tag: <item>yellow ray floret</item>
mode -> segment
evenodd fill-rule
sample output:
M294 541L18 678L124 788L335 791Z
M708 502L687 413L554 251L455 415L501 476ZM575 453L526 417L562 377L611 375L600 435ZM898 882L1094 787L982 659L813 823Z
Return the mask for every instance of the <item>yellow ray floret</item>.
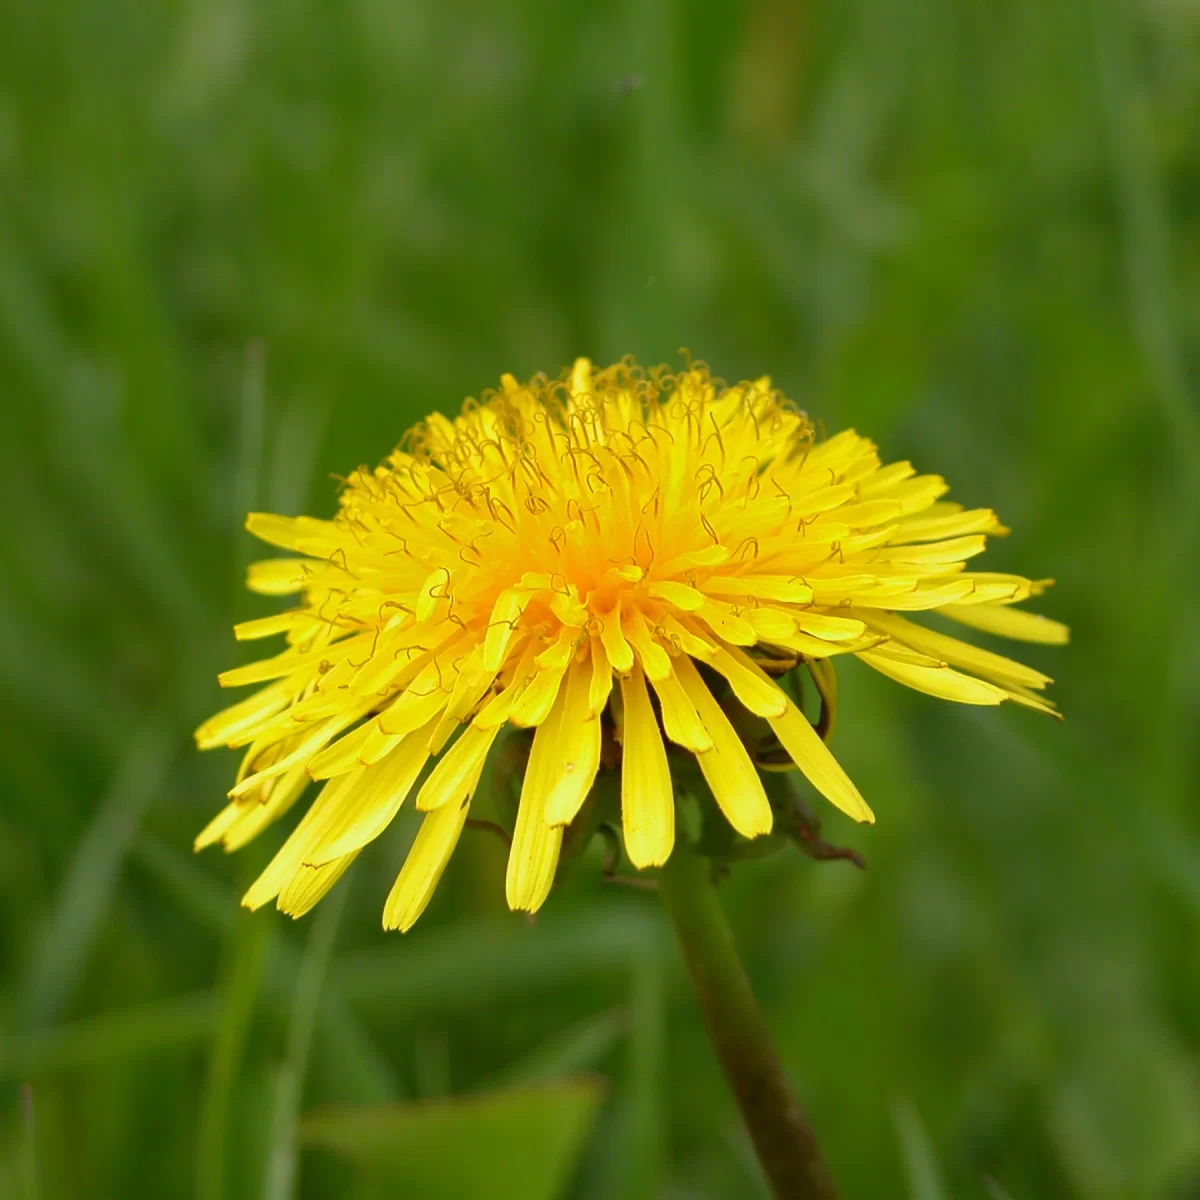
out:
M774 815L736 714L759 722L818 791L857 821L873 821L872 812L829 749L837 656L852 655L910 688L971 705L1011 701L1052 713L1044 674L912 619L931 610L983 632L1044 644L1066 642L1067 627L1017 607L1049 582L966 569L990 536L1008 533L991 509L967 509L944 499L947 483L904 462L883 465L874 445L851 430L819 442L812 423L764 379L725 387L698 364L678 374L625 362L600 370L583 358L559 378L520 383L510 376L452 420L435 413L380 466L351 474L333 520L254 513L246 523L253 535L293 555L251 565L248 586L265 595L298 597L288 611L237 625L239 641L285 635L284 650L221 675L223 686L260 685L258 691L200 726L198 744L246 747L230 801L196 841L236 849L290 809L312 777L323 789L243 901L252 908L271 900L295 916L313 907L412 794L424 820L385 907L384 925L407 930L428 904L468 818L488 755L505 725L532 731L508 863L506 894L512 908L536 912L553 886L565 830L580 816L605 759L605 738L620 757L621 818L627 855L639 869L663 864L675 845L672 756L693 756L724 819L746 839L770 832ZM819 733L778 681L779 671L805 661L826 708Z

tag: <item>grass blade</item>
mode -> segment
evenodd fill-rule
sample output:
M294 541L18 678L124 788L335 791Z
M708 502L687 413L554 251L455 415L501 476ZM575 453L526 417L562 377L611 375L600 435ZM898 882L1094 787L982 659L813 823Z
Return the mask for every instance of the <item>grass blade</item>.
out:
M590 1016L553 1036L529 1054L512 1063L492 1081L492 1086L503 1087L548 1081L595 1070L629 1030L630 1022L627 1010L616 1008Z
M21 1122L20 1147L20 1164L22 1193L22 1200L40 1200L42 1195L41 1178L38 1155L34 1090L31 1084L23 1083L20 1090Z
M139 1054L200 1042L212 1029L217 1012L216 999L212 992L204 991L149 1005L135 1007L49 1029L20 1034L0 1041L0 1078L33 1077L61 1070L87 1068Z
M323 987L338 927L349 889L345 883L319 906L300 966L287 1040L287 1056L277 1075L274 1099L264 1193L265 1200L290 1200L295 1194L297 1148L297 1123L312 1037Z
M137 835L144 816L165 781L176 748L170 725L156 714L136 735L102 799L69 867L55 907L26 981L19 1024L27 1029L45 1025L59 1014L88 958L91 944L109 906L123 863Z
M565 916L544 915L532 929L513 919L485 918L442 927L429 934L413 934L404 941L402 954L391 948L359 952L339 958L335 974L338 991L353 1006L386 1012L391 1020L445 1006L469 1006L485 994L492 1003L506 996L525 994L573 978L627 969L633 952L662 953L666 929L659 915L638 904L624 904L614 900L598 910L581 910Z
M180 853L153 835L145 832L136 843L135 855L139 865L186 911L200 924L219 936L228 937L245 922L257 922L267 931L265 978L272 1000L293 995L302 957L290 938L279 932L280 920L266 915L252 918L241 909L233 891L217 882L191 857ZM387 1060L380 1054L360 1020L347 1007L337 990L327 988L321 1002L314 1052L326 1074L337 1080L339 1097L351 1103L381 1103L402 1097L405 1093Z
M911 1200L947 1200L947 1193L943 1185L928 1135L915 1106L909 1097L901 1097L894 1100L892 1107Z
M269 926L263 921L247 921L239 924L232 948L228 979L223 991L219 1016L217 1020L205 1089L202 1097L196 1161L198 1200L222 1200L226 1192L225 1184L226 1150L235 1081L242 1061L247 1035L261 987Z
M662 956L641 949L630 956L629 971L631 1024L624 1086L618 1101L616 1155L599 1195L615 1198L652 1198L661 1194L663 1160L662 1092L665 1037L665 992Z

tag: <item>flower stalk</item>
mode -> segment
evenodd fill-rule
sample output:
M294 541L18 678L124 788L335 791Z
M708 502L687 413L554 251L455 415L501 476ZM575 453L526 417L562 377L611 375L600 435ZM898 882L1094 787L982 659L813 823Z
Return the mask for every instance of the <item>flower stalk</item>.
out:
M679 843L659 875L660 892L679 939L713 1045L751 1137L758 1158L775 1196L792 1200L837 1200L838 1192L822 1156L814 1133L789 1085L742 964L712 882L709 862Z

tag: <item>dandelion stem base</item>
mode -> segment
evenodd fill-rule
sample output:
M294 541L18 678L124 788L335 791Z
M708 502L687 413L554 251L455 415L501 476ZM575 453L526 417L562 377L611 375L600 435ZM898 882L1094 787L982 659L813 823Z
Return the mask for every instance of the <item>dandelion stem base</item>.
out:
M822 1157L814 1134L787 1082L712 883L708 863L683 845L677 845L660 876L660 891L675 928L704 1015L710 1038L750 1133L759 1160L775 1196L789 1200L837 1200L838 1193Z

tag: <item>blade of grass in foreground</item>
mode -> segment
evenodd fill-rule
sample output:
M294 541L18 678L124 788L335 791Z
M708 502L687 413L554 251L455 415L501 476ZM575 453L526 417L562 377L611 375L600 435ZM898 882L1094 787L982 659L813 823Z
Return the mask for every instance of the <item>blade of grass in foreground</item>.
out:
M197 1043L207 1036L213 1025L217 1009L216 999L210 991L203 991L156 1003L128 1008L118 1012L50 1029L16 1035L0 1041L0 1078L33 1077L65 1069L77 1070L139 1054Z
M489 1082L488 1086L499 1088L544 1082L595 1070L613 1050L629 1029L629 1015L624 1009L616 1008L590 1016L549 1038L530 1053L511 1063Z
M35 1103L34 1091L31 1084L25 1082L20 1089L21 1121L20 1146L21 1200L40 1200L42 1195L41 1178L37 1147Z
M638 906L614 899L601 910L580 910L567 916L546 913L532 928L505 918L471 919L440 928L434 933L407 935L402 961L391 946L339 956L336 972L338 991L347 1003L361 1010L385 1013L392 1022L429 1009L472 1006L484 995L493 1003L571 979L628 969L631 953L661 954L666 932L662 922Z
M135 736L97 809L68 869L56 905L25 982L19 1025L29 1029L47 1024L59 1014L88 959L90 948L111 901L123 863L139 830L143 817L164 783L174 755L174 739L169 722L156 713Z
M267 1158L264 1200L291 1200L295 1193L297 1146L297 1122L314 1026L326 973L349 888L345 882L319 906L301 963L288 1032L286 1057L276 1076L272 1108L271 1137Z
M226 1148L235 1082L242 1060L248 1031L262 983L265 954L270 927L266 922L249 920L238 924L230 952L230 962L209 1060L207 1079L202 1097L196 1159L196 1189L198 1200L220 1200L225 1194Z
M989 1176L983 1178L983 1183L985 1191L990 1200L1013 1200L1012 1195L994 1179Z
M942 1183L928 1135L913 1102L907 1096L894 1099L892 1107L910 1196L913 1200L946 1200L947 1194Z
M259 508L261 466L264 449L264 411L266 352L262 341L252 340L246 345L239 419L237 460L232 502L235 527L239 533L233 538L233 568L231 575L233 585L232 608L237 611L242 601L246 566L254 555L254 542L241 531L247 513Z
M647 1200L660 1194L662 1186L663 1145L662 1128L663 1065L665 1038L665 985L661 955L642 945L629 954L630 1027L623 1087L617 1099L617 1147L599 1195L617 1200Z
M1130 22L1122 21L1123 7L1096 9L1094 38L1096 70L1100 88L1100 107L1106 127L1134 331L1149 368L1149 376L1190 480L1197 481L1197 451L1200 447L1200 420L1189 392L1174 310L1175 289L1171 266L1173 260L1170 215L1150 143L1139 128L1135 115L1141 111L1136 83L1126 61L1134 42Z
M302 956L291 939L282 933L279 918L254 918L238 906L236 893L216 881L197 862L151 834L143 832L134 851L138 863L179 907L211 932L227 939L242 922L260 920L267 928L265 980L273 1007L278 1007L281 998L292 998ZM340 1097L349 1102L362 1103L394 1101L405 1093L392 1068L374 1044L367 1030L334 989L326 989L318 1017L317 1041L314 1050L326 1072L337 1080Z

